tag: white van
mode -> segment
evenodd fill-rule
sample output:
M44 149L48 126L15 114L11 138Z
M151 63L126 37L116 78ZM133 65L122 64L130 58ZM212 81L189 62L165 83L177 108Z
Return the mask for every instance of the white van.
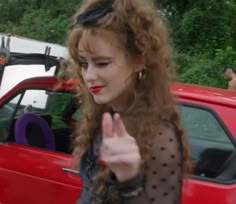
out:
M30 39L15 35L11 35L0 33L0 94L0 98L2 96L14 86L24 79L33 77L38 76L51 76L55 75L56 70L56 66L53 66L49 69L45 69L45 63L34 63L37 61L33 59L30 63L30 58L34 57L38 58L42 60L46 55L51 56L52 60L58 58L66 58L68 54L68 50L63 46L58 44L54 44L46 42ZM10 66L7 62L4 66L1 63L4 63L1 59L1 54L4 56L7 50L11 52L10 56L11 64ZM24 56L19 56L20 52L25 54L29 56L27 60ZM18 58L17 63L16 60L16 54ZM22 63L20 62L20 58L22 58ZM9 46L7 44L9 40Z

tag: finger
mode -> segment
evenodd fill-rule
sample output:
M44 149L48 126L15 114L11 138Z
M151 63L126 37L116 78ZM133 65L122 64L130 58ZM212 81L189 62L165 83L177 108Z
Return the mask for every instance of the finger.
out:
M105 159L104 161L102 158L99 158L98 161L101 165L106 165Z
M135 153L139 153L139 149L137 145L131 142L127 141L124 142L119 144L119 142L117 141L110 141L110 143L106 141L105 140L105 144L103 143L100 148L100 156L107 156L111 155L122 154L126 153L127 154L132 153L130 154L137 152Z
M106 138L113 137L113 121L111 116L110 113L105 113L103 114L102 123L102 132L103 138Z
M126 154L112 155L104 157L103 156L103 161L107 164L125 163L135 163L133 162L141 163L141 158L139 154L135 153L129 153L131 154Z
M119 114L117 112L114 116L114 130L116 134L120 137L126 136L128 134L121 118Z

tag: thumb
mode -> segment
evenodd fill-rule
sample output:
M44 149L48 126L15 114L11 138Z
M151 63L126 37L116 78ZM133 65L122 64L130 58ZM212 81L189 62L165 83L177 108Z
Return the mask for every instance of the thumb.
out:
M110 114L111 113L105 113L103 114L102 123L102 131L103 139L106 138L113 137L113 120Z

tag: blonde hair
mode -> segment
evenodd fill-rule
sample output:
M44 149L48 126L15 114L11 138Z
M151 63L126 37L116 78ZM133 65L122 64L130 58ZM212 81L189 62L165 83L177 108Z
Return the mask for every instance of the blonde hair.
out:
M137 82L135 89L137 96L135 101L131 108L121 115L128 132L135 137L139 146L144 163L143 168L148 168L148 164L150 160L150 145L158 133L160 121L165 120L171 122L176 128L182 143L183 149L183 160L184 172L188 172L190 168L190 159L187 139L181 124L179 116L175 108L175 104L169 86L171 81L172 55L172 51L166 26L162 17L155 7L154 3L150 0L86 0L75 15L75 19L79 14L104 2L112 2L112 11L98 20L93 26L84 26L79 24L75 24L68 37L68 47L71 55L75 63L75 68L78 72L80 78L83 95L84 116L82 124L79 129L75 141L74 156L81 157L88 148L93 139L96 130L100 128L102 114L110 108L108 106L95 104L94 100L86 88L80 73L80 68L78 60L78 45L84 32L88 32L92 34L100 33L105 30L115 33L111 37L115 36L122 46L123 51L132 59L143 59L145 66L145 77ZM116 193L107 193L108 189L101 185L97 188L96 183L103 182L107 180L109 176L109 171L106 167L102 167L96 176L93 188L100 198L105 197L108 202L113 203L118 200ZM130 46L130 34L133 35L131 38L133 46Z

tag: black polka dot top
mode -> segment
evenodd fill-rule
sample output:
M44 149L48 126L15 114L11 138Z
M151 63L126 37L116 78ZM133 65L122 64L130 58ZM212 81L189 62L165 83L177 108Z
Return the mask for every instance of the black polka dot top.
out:
M172 125L162 124L160 128L160 131L157 136L155 141L152 145L151 156L151 164L148 171L145 176L146 177L143 191L140 195L123 200L123 204L181 204L182 176L182 153L181 142L176 133Z

